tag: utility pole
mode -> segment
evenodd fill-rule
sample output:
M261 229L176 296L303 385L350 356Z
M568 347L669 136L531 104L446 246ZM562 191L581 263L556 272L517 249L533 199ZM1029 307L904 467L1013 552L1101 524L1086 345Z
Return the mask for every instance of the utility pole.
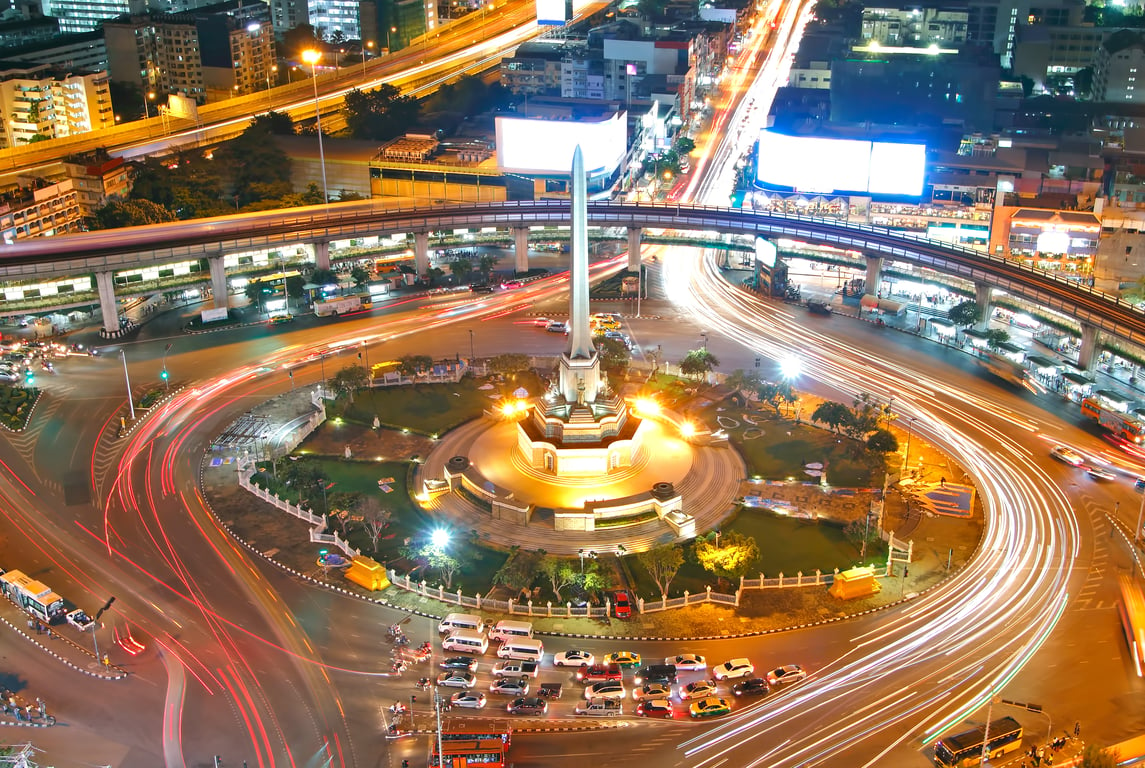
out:
M131 387L126 359L125 349L121 349L121 353L127 390L130 416L134 423L135 418L135 414Z

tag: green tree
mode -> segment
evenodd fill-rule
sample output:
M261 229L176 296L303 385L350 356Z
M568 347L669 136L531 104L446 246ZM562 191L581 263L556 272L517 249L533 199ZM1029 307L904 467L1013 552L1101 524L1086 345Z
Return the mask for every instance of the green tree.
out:
M341 368L330 380L330 385L336 394L336 396L347 395L352 404L356 391L365 387L368 381L368 373L363 365L351 365Z
M430 545L423 550L423 555L428 565L438 571L445 589L452 589L453 578L461 567L461 561L443 549Z
M472 262L467 259L457 259L449 262L449 268L452 275L460 282L464 282L473 270Z
M129 199L125 200L113 200L95 211L95 224L98 229L107 229L175 221L175 215L168 209L162 205L145 199Z
M898 444L896 436L889 430L880 428L874 431L867 439L866 445L869 450L876 453L887 454L894 452L898 450Z
M272 139L272 130L276 123L274 119L256 119L237 137L222 144L215 150L214 157L219 167L226 169L226 180L230 195L235 201L237 207L273 197L279 197L290 191L291 165L290 158Z
M709 540L701 538L697 539L694 546L695 555L701 566L721 579L733 580L747 574L758 560L761 553L754 539L737 532L729 532Z
M1115 751L1107 749L1103 749L1093 744L1086 744L1082 752L1081 757L1080 768L1115 768L1118 764L1118 756Z
M880 421L884 414L884 409L882 405L875 402L868 393L861 393L853 402L850 417L842 426L844 432L854 440L864 441L869 434L878 428Z
M679 155L686 155L692 152L695 148L695 142L690 138L683 136L676 139L673 145L673 150Z
M478 263L478 270L485 281L489 281L492 272L498 261L498 257L490 253L485 253L480 256Z
M251 127L272 135L292 135L296 133L293 121L289 114L284 112L271 111L257 116L251 121Z
M719 365L719 360L709 351L705 348L690 350L680 362L681 374L696 378L702 378L715 367Z
M489 360L489 367L492 372L503 376L507 378L515 374L529 369L529 356L521 353L506 353L495 356Z
M369 281L370 272L365 268L360 265L356 265L351 269L350 276L356 286L360 288Z
M310 275L310 280L313 284L323 286L334 285L338 285L339 281L337 276L332 270L324 268L315 268Z
M435 286L440 279L445 275L444 271L438 267L430 267L426 274L426 277L430 286Z
M996 349L1001 345L1008 342L1011 338L1009 332L1003 329L992 328L986 331L986 338L988 346L992 349Z
M683 549L680 545L672 544L665 544L637 554L637 560L645 569L658 586L662 595L666 596L673 581L684 561L684 554Z
M407 355L399 358L398 372L407 377L414 377L431 368L433 363L432 357L427 355Z
M979 306L975 301L969 300L960 303L948 310L948 318L954 323L959 326L965 327L970 326L978 322L981 318L981 310Z
M798 399L791 382L785 381L781 382L762 382L756 391L760 401L769 405L775 410L777 418L781 415L780 404L791 405Z
M420 107L417 100L400 94L398 88L390 84L384 84L369 93L354 89L345 95L342 112L348 129L353 138L366 140L387 141L405 133L417 123Z
M601 338L594 341L599 354L601 367L609 376L611 380L619 383L626 376L632 354L623 340L614 338Z
M541 557L537 552L522 550L516 544L512 549L509 557L498 571L493 575L493 583L503 585L517 593L530 588L535 580L538 573L538 563Z
M373 552L377 554L384 530L388 527L392 517L392 511L382 506L373 495L362 495L354 508L355 515L361 518L361 526L369 537L372 545Z
M850 422L852 418L852 412L845 404L831 401L824 401L817 406L811 416L811 420L827 425L834 433L839 434L842 427Z
M552 555L547 554L542 557L537 565L537 573L546 578L554 595L558 601L562 599L561 590L578 583L580 575L578 567L569 560L558 558Z
M746 371L742 369L737 369L728 374L725 380L725 384L733 393L740 392L746 392L754 394L762 383L762 379L758 373L754 371Z

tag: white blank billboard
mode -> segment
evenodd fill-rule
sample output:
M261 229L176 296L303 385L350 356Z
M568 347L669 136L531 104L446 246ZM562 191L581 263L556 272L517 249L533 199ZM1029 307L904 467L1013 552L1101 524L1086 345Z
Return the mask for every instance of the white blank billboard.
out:
M567 11L566 0L535 0L536 16L538 25L561 26L565 25L568 20Z
M850 192L876 195L921 196L925 171L925 145L786 135L765 130L760 135L757 178L761 184L790 188L794 191L821 194Z
M546 173L567 174L571 169L573 151L577 145L581 146L586 171L589 176L610 175L619 165L627 148L627 119L622 111L605 120L589 122L585 121L534 119L497 116L496 121L496 149L499 170L528 174Z

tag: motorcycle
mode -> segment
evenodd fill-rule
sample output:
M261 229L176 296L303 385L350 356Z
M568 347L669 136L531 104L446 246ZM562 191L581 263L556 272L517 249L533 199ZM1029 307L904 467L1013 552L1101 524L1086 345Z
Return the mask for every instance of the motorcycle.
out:
M405 660L397 660L392 664L391 672L399 674L405 671L407 667Z
M430 686L430 680L428 677L424 677L415 682L415 687L420 690L428 690Z
M403 634L395 637L394 640L395 645L402 647L408 646L410 642L409 638Z

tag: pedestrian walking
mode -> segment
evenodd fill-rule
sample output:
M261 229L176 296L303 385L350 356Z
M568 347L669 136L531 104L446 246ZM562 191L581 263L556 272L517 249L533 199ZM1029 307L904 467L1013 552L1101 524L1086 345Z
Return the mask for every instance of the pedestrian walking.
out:
M1073 733L1075 738L1080 736L1080 721L1076 721L1074 726Z

